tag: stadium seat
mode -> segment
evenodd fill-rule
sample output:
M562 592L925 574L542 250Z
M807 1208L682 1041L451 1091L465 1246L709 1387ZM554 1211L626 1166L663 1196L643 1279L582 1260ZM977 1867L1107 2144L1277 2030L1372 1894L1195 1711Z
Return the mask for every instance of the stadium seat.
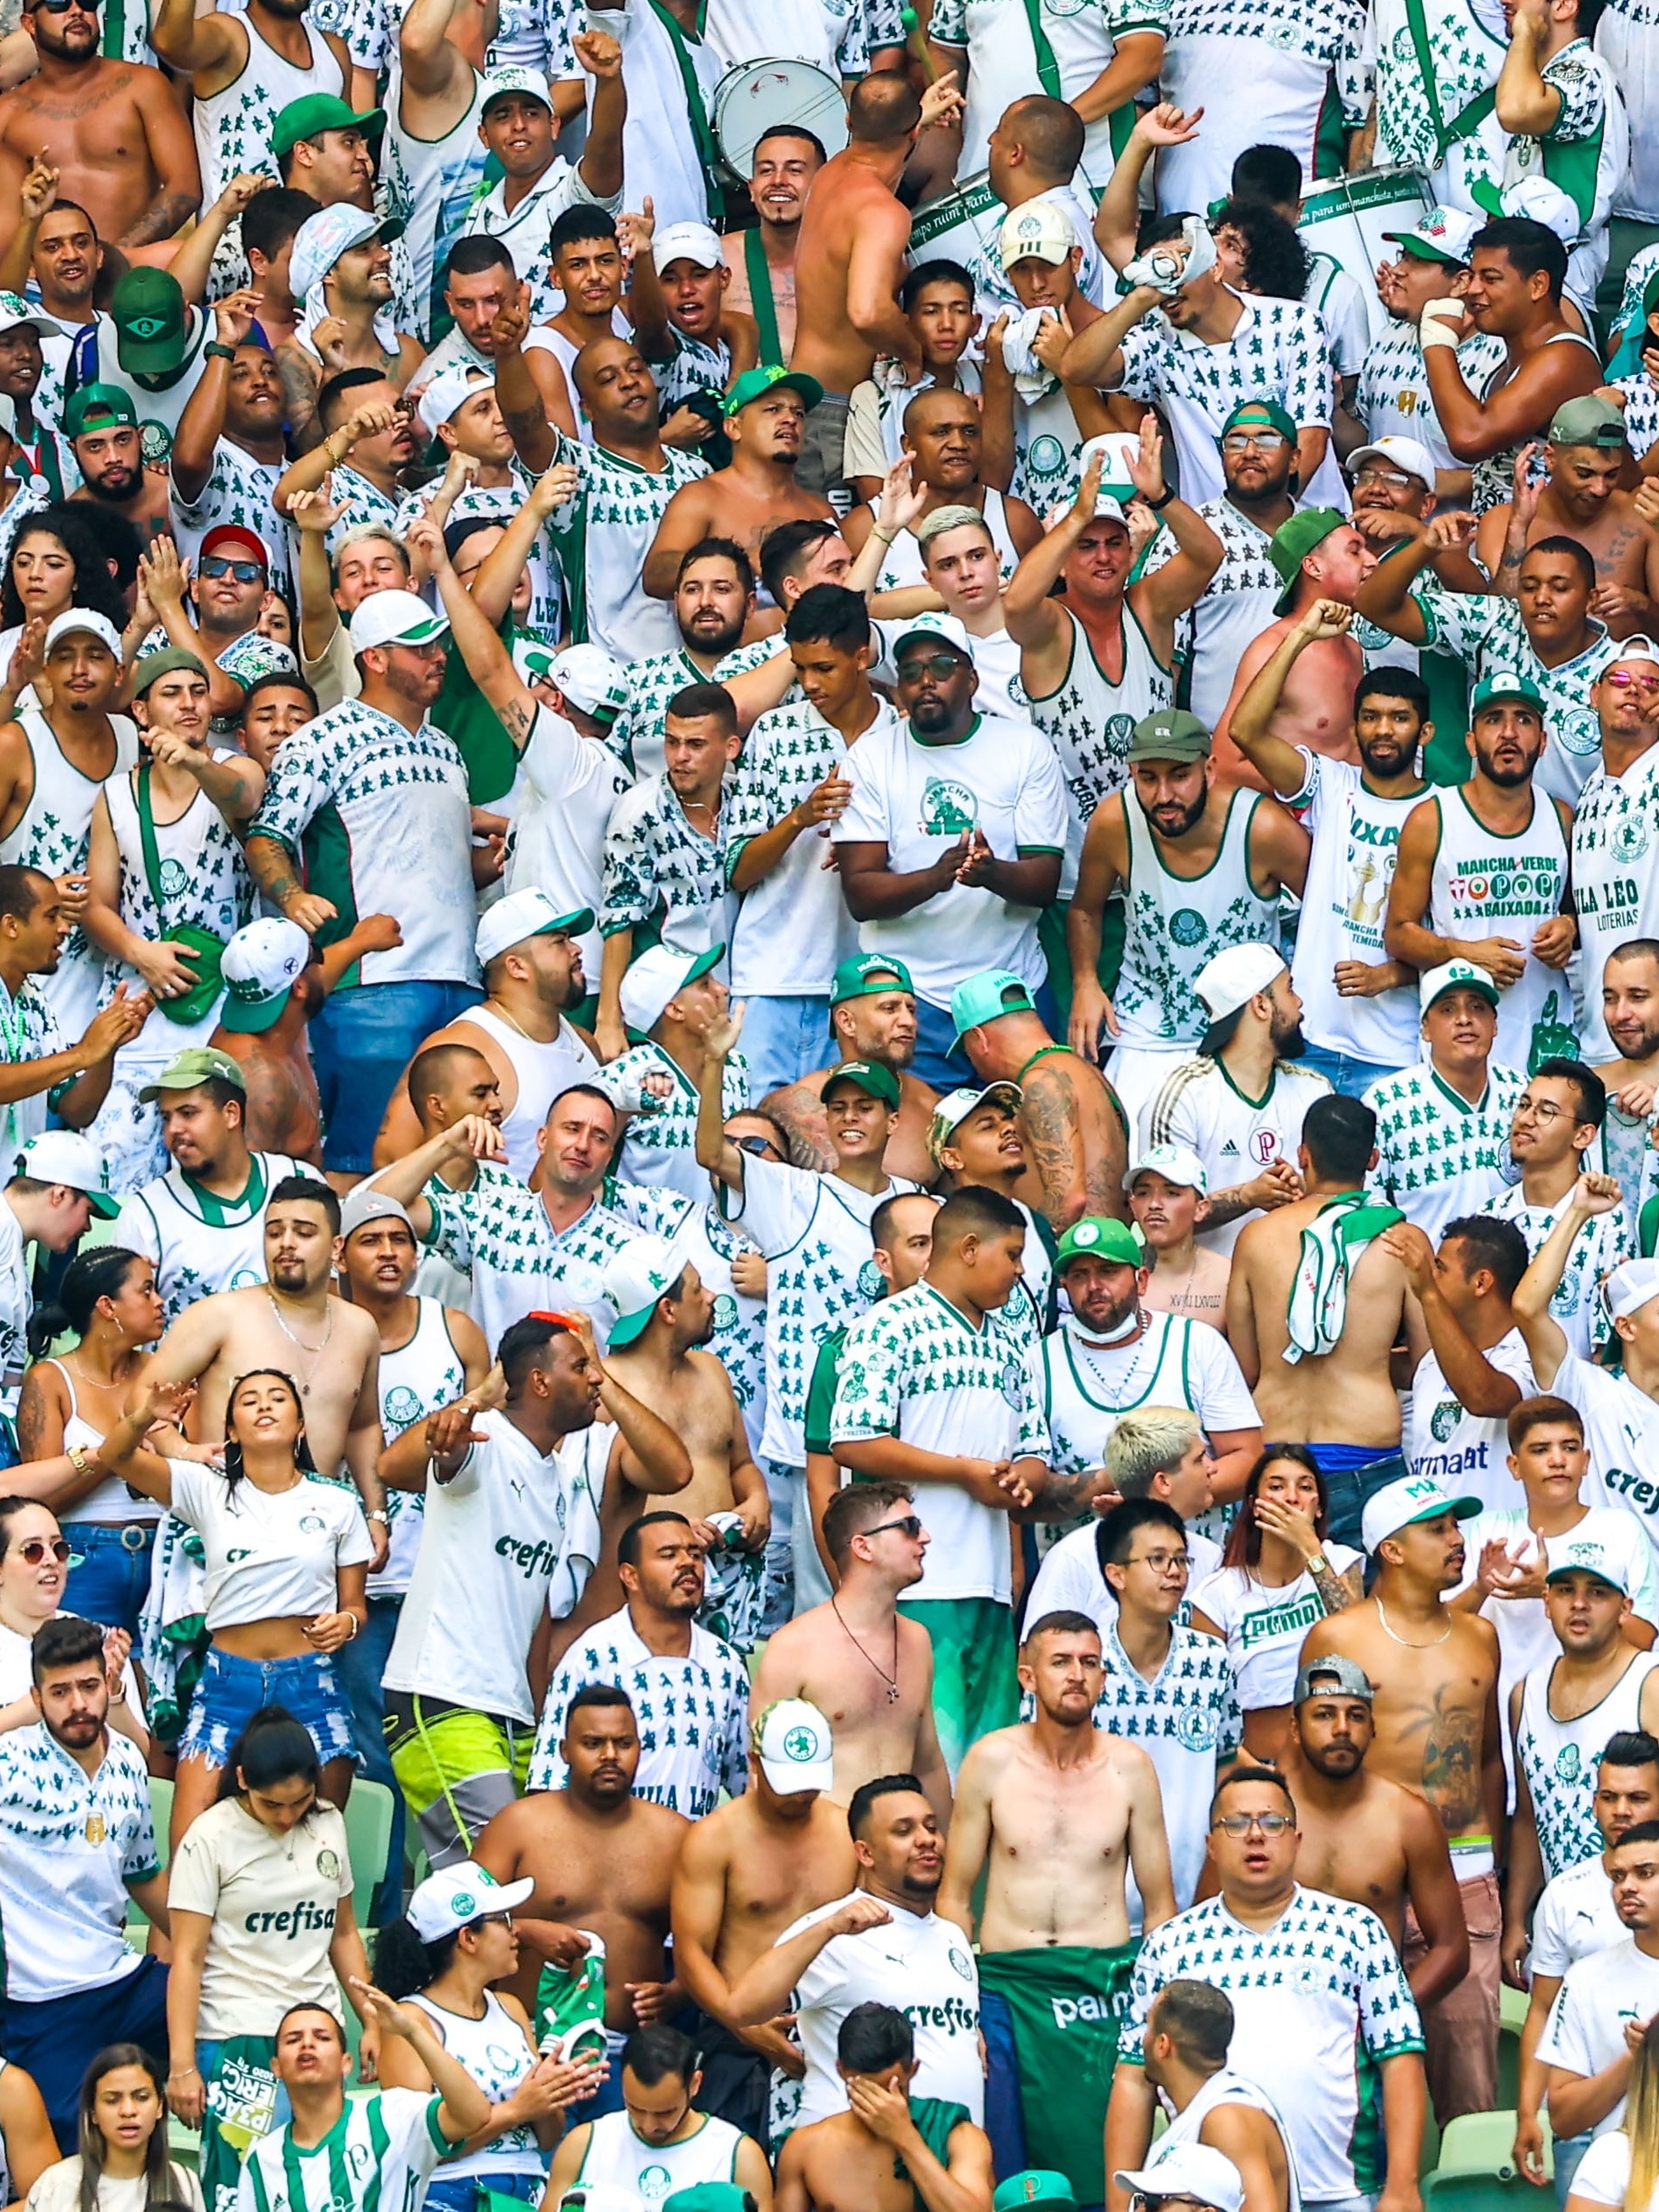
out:
M1452 2121L1443 2134L1435 2177L1438 2180L1487 2179L1507 2186L1510 2182L1537 2195L1537 2191L1518 2174L1512 2157L1516 2120L1513 2109L1467 2114ZM1542 2116L1547 2176L1553 2177L1553 2147L1547 2114ZM1480 2212L1473 2203L1466 2208L1459 2198L1460 2212Z
M369 1926L373 1900L386 1872L395 1803L389 1787L359 1777L355 1780L344 1813L353 1883L353 1901L360 1926Z

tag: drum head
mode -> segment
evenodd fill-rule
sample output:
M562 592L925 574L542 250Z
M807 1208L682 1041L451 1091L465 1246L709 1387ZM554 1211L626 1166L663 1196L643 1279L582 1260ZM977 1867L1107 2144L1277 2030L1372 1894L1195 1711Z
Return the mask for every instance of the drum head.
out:
M786 122L811 132L823 144L827 156L844 149L849 137L844 99L838 81L815 65L797 60L761 60L733 69L719 82L712 104L712 124L723 159L737 178L746 182L751 174L754 149L767 130Z

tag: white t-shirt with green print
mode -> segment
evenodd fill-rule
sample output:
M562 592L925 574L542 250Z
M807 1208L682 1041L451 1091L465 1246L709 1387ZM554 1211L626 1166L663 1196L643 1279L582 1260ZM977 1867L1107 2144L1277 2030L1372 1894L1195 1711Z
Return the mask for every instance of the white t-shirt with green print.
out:
M617 1160L619 1175L627 1183L673 1190L700 1205L708 1201L711 1187L708 1173L698 1165L694 1150L699 1095L685 1073L661 1046L649 1040L633 1047L598 1071L592 1080L630 1114ZM750 1102L748 1065L742 1053L734 1053L726 1063L722 1077L722 1117L746 1111ZM659 1101L647 1090L637 1108L634 1103L647 1078L666 1075L671 1087L666 1098Z
M680 642L671 605L647 596L641 584L644 564L669 502L680 488L709 473L708 464L699 457L665 446L661 470L653 471L598 444L575 444L561 437L554 459L576 466L582 482L576 495L550 517L554 543L563 571L573 640L596 643L625 663L675 650Z
M435 1181L426 1187L433 1218L427 1243L458 1269L470 1273L473 1285L471 1309L493 1355L506 1328L532 1310L581 1308L591 1317L598 1342L605 1342L613 1315L603 1292L603 1274L610 1261L641 1233L632 1221L596 1198L576 1220L563 1231L554 1231L540 1196L490 1163L480 1163L473 1183L465 1190L450 1191Z

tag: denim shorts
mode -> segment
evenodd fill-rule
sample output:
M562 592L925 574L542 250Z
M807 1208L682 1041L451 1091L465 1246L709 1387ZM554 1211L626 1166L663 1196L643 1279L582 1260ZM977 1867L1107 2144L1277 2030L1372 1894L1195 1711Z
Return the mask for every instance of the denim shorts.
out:
M141 1614L149 1594L156 1523L132 1523L119 1526L65 1520L61 1527L75 1554L64 1590L64 1609L110 1627L124 1628L137 1642Z
M231 1748L255 1712L271 1703L279 1703L308 1729L322 1762L352 1756L354 1746L351 1716L330 1656L311 1654L260 1663L214 1648L209 1649L191 1708L187 1729L178 1748L179 1758L197 1757L214 1766L225 1766Z

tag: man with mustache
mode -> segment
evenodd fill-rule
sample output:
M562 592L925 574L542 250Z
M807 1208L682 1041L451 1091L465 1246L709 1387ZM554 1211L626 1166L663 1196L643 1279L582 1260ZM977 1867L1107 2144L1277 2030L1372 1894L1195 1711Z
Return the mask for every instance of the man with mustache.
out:
M1541 457L1537 444L1526 445L1518 458L1510 499L1482 514L1474 547L1478 560L1498 589L1505 589L1529 544L1561 532L1583 543L1596 564L1597 587L1591 604L1619 639L1648 628L1659 616L1659 538L1634 508L1634 492L1619 488L1632 459L1622 404L1590 394L1568 401L1554 412L1541 453L1548 473L1542 482L1532 481L1530 471Z
M1633 640L1610 661L1589 692L1600 734L1600 754L1580 795L1572 827L1572 878L1583 951L1585 1057L1594 1064L1613 1049L1630 1059L1645 1059L1654 1046L1644 1043L1633 1053L1624 1038L1638 1043L1646 1023L1631 1022L1634 1001L1615 1014L1624 958L1631 941L1651 937L1659 923L1659 902L1651 866L1641 864L1659 802L1655 774L1659 768L1659 654L1646 640ZM1613 1019L1619 1018L1625 1037L1612 1035Z
M734 280L727 300L731 307L754 314L760 330L762 364L787 361L793 347L796 320L795 260L808 192L826 156L822 144L812 133L797 125L781 123L764 132L753 150L748 191L759 219L756 230L730 233L724 247Z
M808 416L823 399L822 388L815 378L779 367L756 367L738 376L722 406L723 427L733 448L730 466L681 488L670 502L643 567L643 589L654 598L667 599L675 595L685 552L712 535L721 534L740 544L751 560L757 559L761 540L779 523L801 519L836 520L833 507L798 481L797 472L805 445Z

